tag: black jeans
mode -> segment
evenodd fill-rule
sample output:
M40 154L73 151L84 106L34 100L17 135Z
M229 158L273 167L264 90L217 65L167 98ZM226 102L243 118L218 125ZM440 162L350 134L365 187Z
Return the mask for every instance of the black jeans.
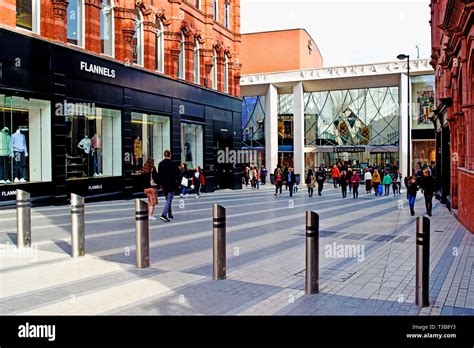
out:
M425 192L424 194L426 210L428 214L431 214L432 210L432 205L433 193L427 193Z
M318 181L318 194L321 195L323 188L324 181Z
M390 184L384 184L385 188L385 195L388 196L390 192Z
M26 161L25 152L20 152L14 151L13 164L14 173L13 174L13 178L24 179L26 179Z
M293 189L294 185L293 183L289 183L288 185L290 192L290 197L294 196L293 195Z
M347 194L347 185L342 185L341 188L343 198L346 198Z
M314 189L312 187L308 187L308 193L310 197L314 194L313 193Z
M356 198L358 197L358 190L359 186L357 185L353 185L352 189L353 193L353 197Z
M281 183L277 183L275 186L275 194L279 193L278 192L278 189L281 195L282 193L282 183L280 182Z

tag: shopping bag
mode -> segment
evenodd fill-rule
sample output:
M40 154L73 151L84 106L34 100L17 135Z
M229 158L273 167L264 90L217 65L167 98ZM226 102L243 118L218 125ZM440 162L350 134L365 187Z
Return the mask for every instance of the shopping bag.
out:
M381 183L378 187L378 193L377 191L378 196L382 196L383 194L384 188L382 184Z
M188 185L188 179L185 177L183 177L181 181L181 185L184 187L187 187Z

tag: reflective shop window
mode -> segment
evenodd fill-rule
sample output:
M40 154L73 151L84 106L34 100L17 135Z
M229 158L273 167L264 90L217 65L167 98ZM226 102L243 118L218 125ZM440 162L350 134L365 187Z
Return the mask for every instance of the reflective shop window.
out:
M81 179L93 177L103 177L118 176L122 175L121 142L121 111L95 107L94 104L72 104L68 103L65 108L66 130L66 154L65 161L66 179L69 180Z
M38 0L16 0L16 26L23 29L29 30L34 32L38 32L38 22L37 18L39 18L38 8L39 8Z
M194 124L181 123L181 162L186 164L189 169L199 166L203 169L203 126Z
M115 55L114 54L114 45L113 40L114 36L113 32L114 28L113 21L114 20L113 13L112 0L102 0L102 4L100 24L100 37L101 53L111 56Z
M31 182L40 182L51 181L52 177L51 168L51 105L49 101L5 95L0 94L0 185L7 185Z
M133 153L132 162L135 175L140 172L148 158L153 158L156 166L163 158L163 154L165 150L170 150L170 118L163 116L142 113L132 112Z

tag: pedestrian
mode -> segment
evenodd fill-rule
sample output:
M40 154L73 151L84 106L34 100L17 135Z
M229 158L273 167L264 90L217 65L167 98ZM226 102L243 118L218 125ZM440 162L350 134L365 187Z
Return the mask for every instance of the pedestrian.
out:
M435 181L429 170L430 169L426 169L424 170L423 171L423 176L421 182L421 188L422 188L425 200L426 211L429 216L432 216L432 201L435 189Z
M285 167L284 171L283 172L283 179L285 186L285 190L288 190L288 183L287 179L288 175L289 167L288 163Z
M266 184L266 179L268 172L264 166L262 166L260 172L261 184L264 185Z
M250 168L246 165L244 169L244 173L243 174L244 178L245 186L248 187L249 181L249 176Z
M342 196L344 198L346 198L347 194L347 190L348 182L347 175L346 171L342 171L339 182L340 188L341 186Z
M318 195L320 196L322 195L323 187L324 183L326 179L326 173L324 167L323 168L322 164L316 173L316 180L318 184Z
M364 175L364 179L366 187L366 193L369 194L371 193L372 184L371 186L372 180L372 175L370 171L366 168L365 171Z
M372 185L374 188L375 192L375 196L379 195L378 194L378 188L381 183L381 179L380 175L378 171L378 169L374 169L374 173L372 177Z
M390 187L392 183L392 179L389 174L390 173L386 172L383 178L383 180L382 184L384 185L385 191L385 196L387 196L389 195Z
M259 190L260 182L260 172L257 167L256 165L254 168L255 185L257 190Z
M172 202L174 195L175 191L178 186L178 182L179 174L177 166L171 161L171 152L167 149L164 153L164 158L159 164L158 168L158 172L160 180L160 184L163 190L164 194L166 200L165 205L160 218L162 221L169 222L173 218L172 209Z
M350 193L352 189L351 178L353 174L353 171L351 167L349 166L348 165L347 175L349 191Z
M399 169L397 169L396 172L397 180L396 182L397 184L398 193L400 196L401 192L401 187L402 175Z
M390 177L392 178L392 182L393 194L394 196L398 194L398 182L397 182L399 177L397 172L396 172Z
M306 177L305 182L307 184L308 192L309 197L312 197L316 181L316 178L313 173L312 169L309 169Z
M251 185L251 189L254 190L256 187L255 178L254 173L255 175L254 167L252 166L250 166L249 173L249 180Z
M156 220L154 213L155 207L158 203L157 191L159 180L158 173L154 164L154 158L149 158L142 169L140 179L146 195L148 199L149 220Z
M350 180L352 188L353 194L353 199L358 198L358 189L360 182L360 178L358 174L357 170L354 170Z
M417 181L415 176L411 176L408 180L407 185L407 191L409 204L411 215L412 216L416 215L415 214L414 208L416 197L416 195L418 190L418 186Z
M193 177L193 183L192 187L194 187L196 191L196 199L200 198L200 195L202 188L205 184L205 180L203 172L200 166L196 166L195 171Z
M186 163L182 163L180 168L180 172L181 190L180 197L186 196L187 198L188 194L189 176L188 168Z
M296 176L291 166L289 166L288 169L288 173L286 179L286 181L288 185L290 197L292 197L294 192L293 188L296 183Z
M334 188L337 188L338 183L340 176L340 171L336 164L334 164L332 170L332 175Z
M278 166L275 170L274 175L275 194L275 196L278 196L278 190L281 196L282 193L283 177L283 176L279 167Z

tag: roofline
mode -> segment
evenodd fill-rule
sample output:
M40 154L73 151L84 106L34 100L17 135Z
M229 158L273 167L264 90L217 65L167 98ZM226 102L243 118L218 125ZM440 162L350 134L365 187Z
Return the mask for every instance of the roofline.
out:
M299 31L303 31L310 37L312 41L316 43L316 42L314 39L308 32L305 28L293 28L289 29L283 29L271 30L255 32L243 33L241 33L241 36L247 35L251 35L268 33L281 32L294 31L298 30Z

